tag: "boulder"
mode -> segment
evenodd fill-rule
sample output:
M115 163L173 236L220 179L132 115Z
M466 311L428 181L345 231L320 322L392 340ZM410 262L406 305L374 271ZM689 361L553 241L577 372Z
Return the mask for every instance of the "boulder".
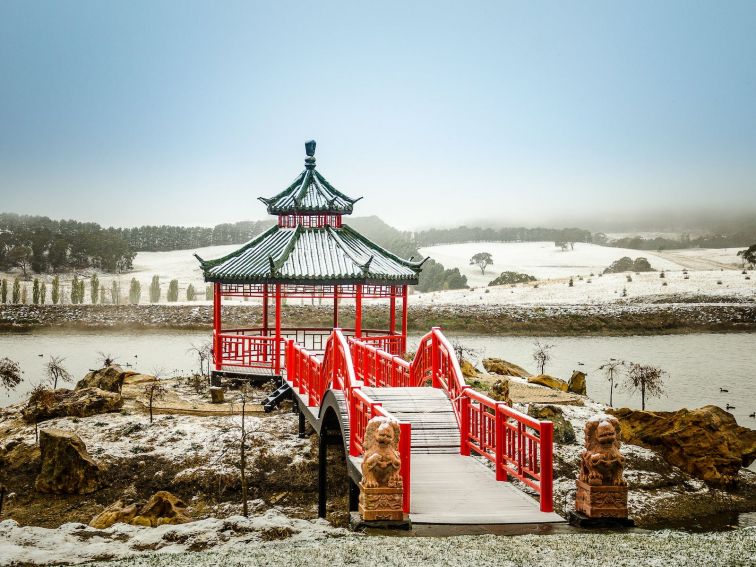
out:
M90 521L89 525L94 528L99 529L105 529L117 523L123 523L127 524L131 522L137 514L137 505L133 504L125 505L120 499L109 506Z
M41 456L41 469L34 486L38 492L60 494L88 494L98 489L102 470L99 464L89 455L83 442L75 433L59 429L51 428L39 430L39 441Z
M567 392L569 387L567 382L549 375L542 374L540 375L528 377L528 383L541 385L556 390Z
M504 379L502 380L497 380L492 384L490 392L490 397L497 401L503 402L512 407L512 401L510 397L509 386L509 380Z
M61 389L56 390L42 389L34 392L22 412L22 416L27 423L37 423L49 419L71 416L76 417L84 417L121 410L123 403L123 398L118 394L95 388L86 388L77 390Z
M210 387L211 403L215 404L224 403L225 401L224 393L224 389L220 387Z
M120 393L123 383L126 374L120 366L114 364L95 370L88 372L83 379L78 382L75 389L79 390L86 388L98 388L110 392Z
M587 396L586 374L577 370L573 372L568 384L568 392L574 393L580 395Z
M624 442L646 447L658 451L667 462L714 486L727 488L735 485L741 467L748 467L756 458L756 431L745 427L738 426L734 417L717 406L711 405L691 410L683 409L672 412L652 412L625 408L606 410L619 419Z
M129 522L134 525L148 526L155 527L166 524L178 524L190 522L191 518L186 511L186 504L176 496L169 492L165 491L159 491L152 496L145 505L141 507L137 515Z
M513 376L523 378L528 378L533 374L531 374L521 367L500 358L485 358L482 362L484 368L487 372L507 376Z
M553 438L556 443L563 444L576 444L576 435L573 426L564 416L562 409L554 405L528 404L528 415L536 419L551 421L553 424Z
M464 378L478 378L479 372L472 363L468 360L464 358L460 360L460 368Z

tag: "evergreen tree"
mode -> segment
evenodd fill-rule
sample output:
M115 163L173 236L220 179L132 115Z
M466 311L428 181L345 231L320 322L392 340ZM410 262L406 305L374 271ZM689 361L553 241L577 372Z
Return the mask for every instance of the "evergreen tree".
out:
M115 306L120 304L120 283L114 279L111 284L111 294L112 302Z
M21 285L20 278L16 277L14 280L12 292L12 303L16 304L20 303L21 299Z
M70 297L71 303L75 305L79 303L79 281L78 276L74 276L71 285Z
M160 288L159 275L153 275L151 283L149 292L150 299L150 303L158 303L160 299L161 292Z
M172 279L169 283L167 294L167 301L174 302L178 301L179 290L178 283L178 279Z
M38 305L40 301L40 295L39 282L38 278L35 278L33 282L32 300L33 304Z
M129 301L132 305L136 305L139 303L141 295L141 284L136 278L132 278L130 283L129 294Z
M100 304L105 304L106 302L106 293L105 286L100 286Z
M3 278L1 282L0 283L0 302L3 304L7 303L8 289L8 284L7 279Z
M44 305L46 301L46 284L43 280L40 285L40 305Z
M85 295L86 295L85 286L85 282L82 278L79 283L79 303L82 304L84 303Z
M205 291L205 300L209 300L208 301L213 299L213 286L211 285L207 285Z
M52 281L51 298L53 304L58 304L60 300L60 281L58 276L55 276Z
M28 302L28 286L24 284L21 289L21 303L23 304L27 304Z
M196 292L195 288L193 284L189 284L186 291L186 297L188 301L194 301L196 298Z
M97 303L99 292L100 283L97 274L93 274L90 283L91 288L90 289L90 294L91 302L93 305Z

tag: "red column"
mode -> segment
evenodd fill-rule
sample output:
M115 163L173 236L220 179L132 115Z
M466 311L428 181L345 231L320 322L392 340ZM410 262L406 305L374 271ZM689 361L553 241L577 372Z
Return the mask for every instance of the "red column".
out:
M268 284L263 284L262 323L262 335L267 337L268 327L268 295L269 297L268 288Z
M407 325L408 303L408 287L406 284L402 286L402 324L401 328L402 338L402 345L401 354L405 353L407 350Z
M222 364L222 355L221 334L222 330L221 313L221 285L218 281L213 284L213 350L215 366L215 370L221 370Z
M389 330L389 334L392 335L395 333L396 325L395 317L396 307L396 300L395 287L391 285L390 297L390 301Z
M339 327L339 317L338 313L339 303L339 286L334 283L333 290L334 290L333 295L334 302L333 307L333 328L335 329Z
M549 421L541 422L540 441L540 456L541 460L540 475L540 510L543 512L553 512L553 423Z
M361 338L362 324L362 285L359 283L356 287L356 304L355 308L356 312L355 317L355 335L357 338Z
M281 322L281 284L275 284L275 346L274 350L275 354L274 367L276 374L280 373L280 356Z

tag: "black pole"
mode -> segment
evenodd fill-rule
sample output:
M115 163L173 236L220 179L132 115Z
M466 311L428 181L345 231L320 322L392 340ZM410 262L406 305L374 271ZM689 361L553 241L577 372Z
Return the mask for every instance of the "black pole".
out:
M349 481L349 512L358 511L359 497L359 487L350 477Z
M319 437L319 461L318 484L318 518L326 518L327 488L327 451L326 430L324 428Z
M298 423L299 425L298 430L298 434L299 438L305 438L306 434L305 433L305 428L306 426L304 413L300 410L298 417L299 418Z

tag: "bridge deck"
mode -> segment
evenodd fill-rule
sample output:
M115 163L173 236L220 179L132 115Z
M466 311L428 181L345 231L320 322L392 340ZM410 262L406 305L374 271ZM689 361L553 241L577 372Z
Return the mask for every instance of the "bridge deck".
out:
M459 455L460 436L457 421L450 401L443 390L432 388L363 388L364 392L400 420L409 422L412 426L411 497L410 521L414 524L523 524L564 522L558 514L541 512L537 500L528 496L510 483L496 481L494 473L477 458Z

